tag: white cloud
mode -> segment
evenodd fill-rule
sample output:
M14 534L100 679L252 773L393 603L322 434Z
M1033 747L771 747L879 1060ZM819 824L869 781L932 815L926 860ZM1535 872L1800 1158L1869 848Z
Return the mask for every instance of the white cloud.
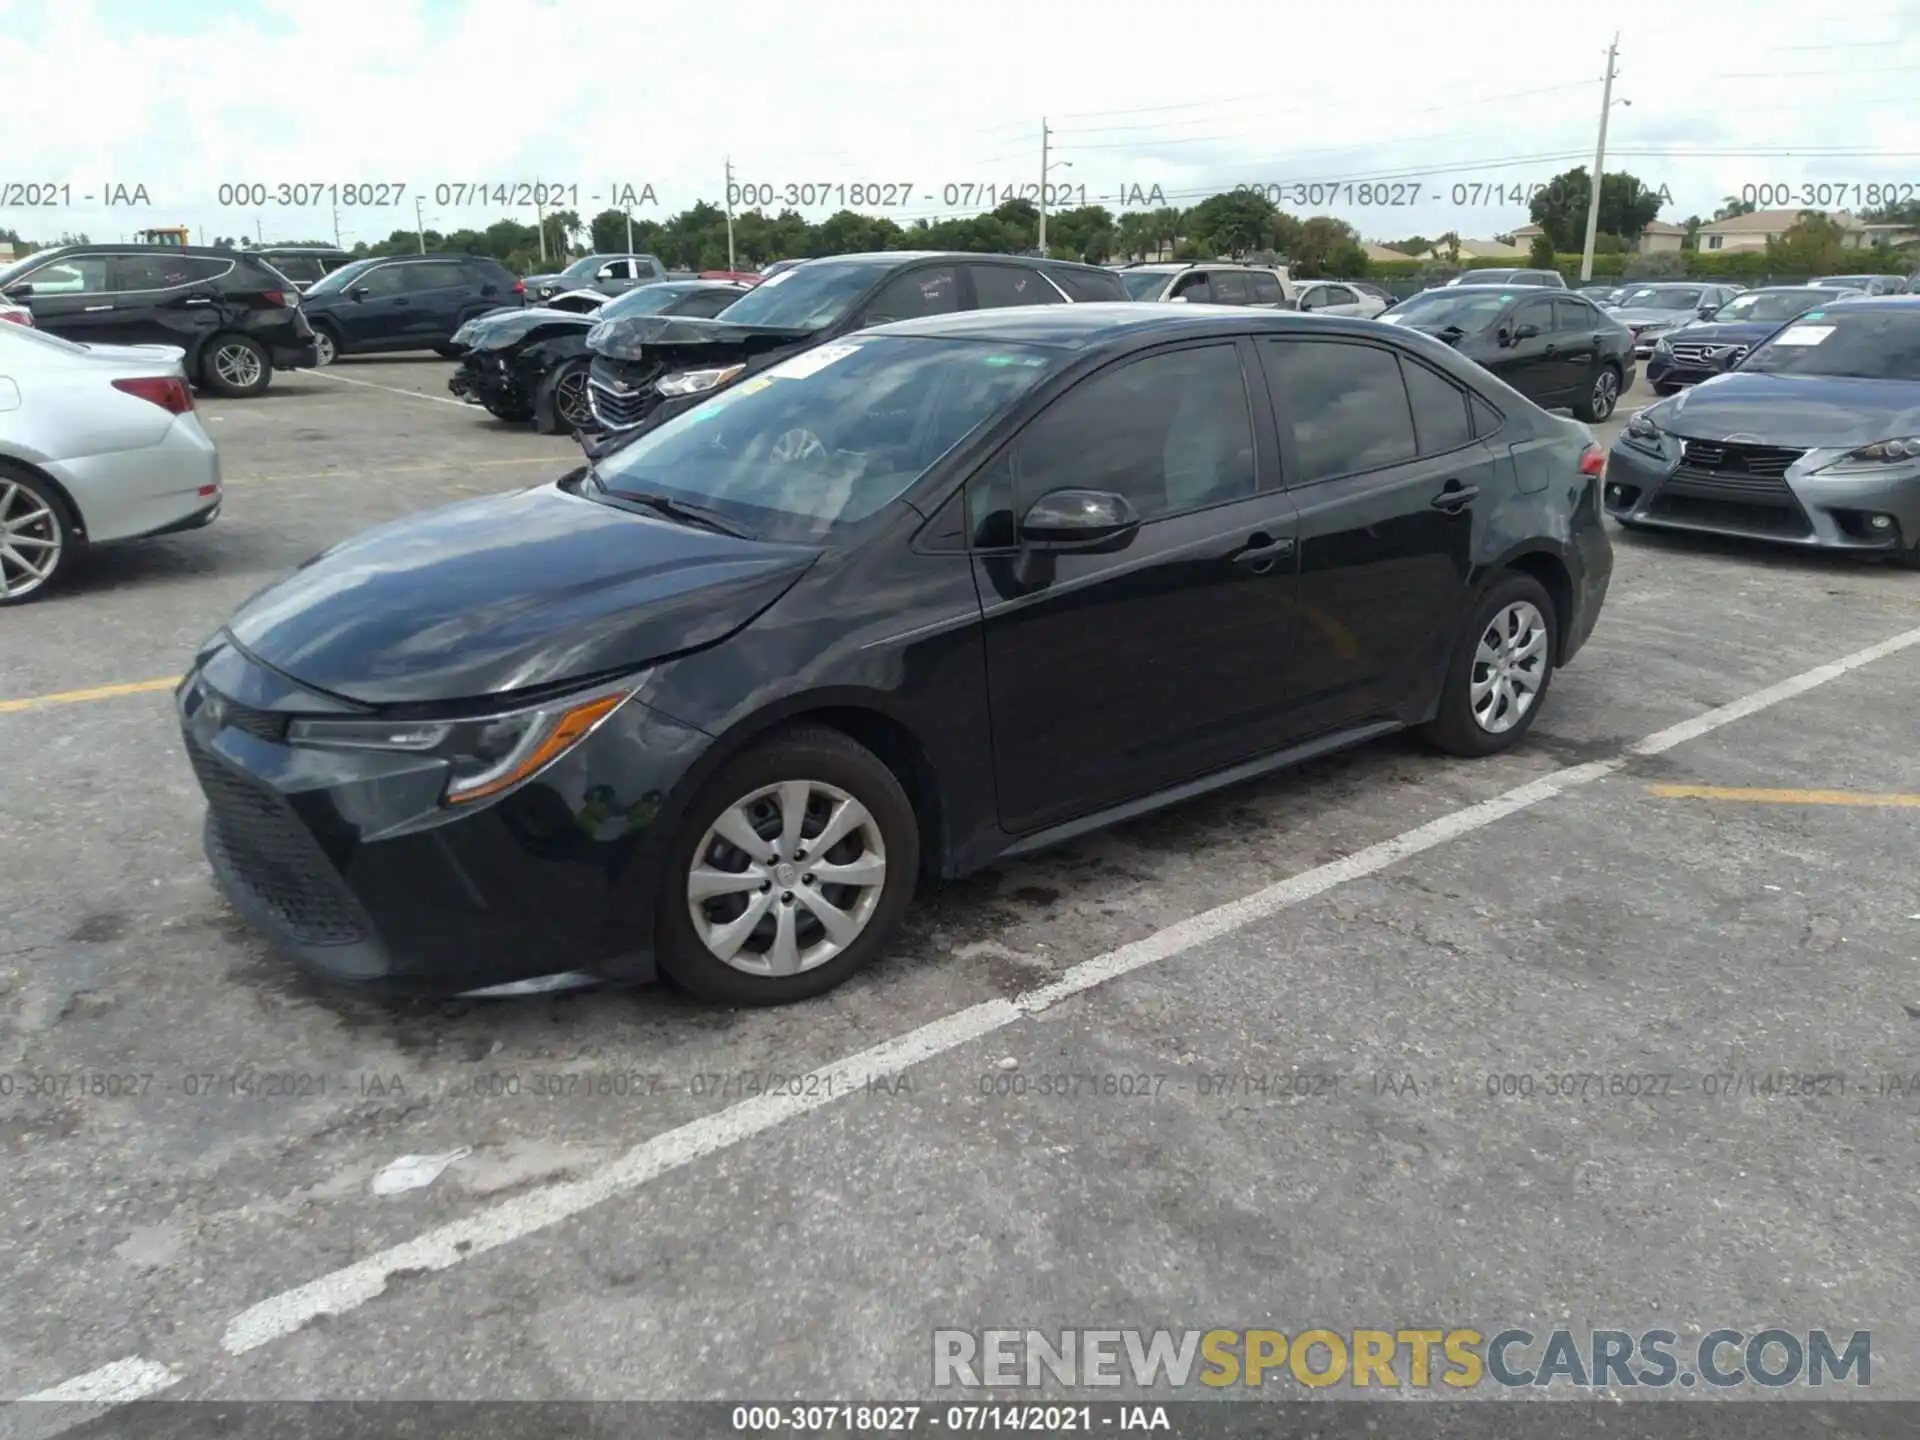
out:
M0 224L41 239L68 228L107 238L149 224L187 223L204 235L265 227L270 237L331 233L332 209L220 208L221 184L390 181L409 187L398 208L341 210L346 239L373 239L412 225L418 196L432 225L486 224L502 211L437 204L435 185L540 179L578 187L582 211L602 209L611 182L652 183L664 214L719 195L727 156L739 178L776 185L907 182L916 192L896 217L952 212L944 186L1030 184L1038 179L1041 115L1055 127L1056 183L1101 201L1132 185L1184 200L1239 182L1339 182L1338 203L1282 208L1339 212L1376 237L1452 228L1477 236L1525 223L1523 205L1454 204L1454 187L1528 185L1591 159L1608 12L1567 12L1537 41L1509 4L1379 2L1345 20L1226 0L1194 12L1006 3L928 8L845 0L802 6L642 7L625 0L462 0L260 1L164 6L161 32L86 0L16 7L0 1L12 47L0 181L66 181L76 202L69 210L0 212ZM1920 200L1920 118L1905 100L1920 62L1920 6L1753 2L1738 12L1675 6L1623 39L1609 161L1673 192L1666 219L1704 212L1748 184L1904 184ZM1343 183L1377 178L1420 185L1418 205L1360 205ZM145 184L154 208L138 213L79 203L108 181ZM1813 154L1834 147L1879 156Z

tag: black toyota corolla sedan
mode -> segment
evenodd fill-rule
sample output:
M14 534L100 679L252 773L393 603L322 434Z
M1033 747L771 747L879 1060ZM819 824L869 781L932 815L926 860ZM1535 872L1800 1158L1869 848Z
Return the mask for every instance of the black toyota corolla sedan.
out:
M741 1005L792 1001L835 986L883 951L923 872L949 876L1407 726L1453 754L1488 755L1517 743L1595 622L1613 565L1597 496L1601 455L1582 426L1547 414L1437 341L1373 322L1218 307L1117 304L988 311L901 322L791 356L556 482L409 517L334 547L253 599L203 648L176 695L186 748L208 800L205 848L231 902L294 958L334 978L465 994L669 975L703 997Z

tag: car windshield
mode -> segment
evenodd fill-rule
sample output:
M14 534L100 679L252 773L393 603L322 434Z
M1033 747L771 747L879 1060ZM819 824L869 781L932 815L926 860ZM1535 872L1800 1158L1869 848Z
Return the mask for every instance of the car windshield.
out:
M1682 311L1697 308L1701 303L1701 291L1697 289L1682 289L1672 290L1644 287L1631 292L1622 303L1622 308Z
M599 321L662 313L674 303L706 287L681 283L657 283L638 287L606 303L594 313Z
M1920 381L1920 309L1875 307L1856 310L1812 310L1753 351L1741 366L1742 370L1814 376Z
M1136 301L1146 299L1156 294L1166 286L1169 276L1162 272L1135 272L1122 273L1119 279L1129 298Z
M1512 294L1499 290L1489 289L1478 291L1426 291L1412 296L1395 306L1389 317L1399 323L1434 329L1453 327L1470 334L1483 330L1513 299Z
M377 262L370 258L354 261L333 271L317 282L308 290L308 295L322 295L343 290Z
M846 316L857 299L885 272L875 265L815 262L766 279L728 309L727 320L741 324L802 330L818 330L834 324Z
M600 461L596 474L612 499L653 495L706 509L748 535L775 541L816 542L888 505L966 435L1002 412L1074 352L971 340L873 336L809 349L671 419Z
M1715 316L1716 322L1784 322L1809 309L1834 298L1835 291L1794 289L1786 291L1754 292L1738 296L1723 306Z

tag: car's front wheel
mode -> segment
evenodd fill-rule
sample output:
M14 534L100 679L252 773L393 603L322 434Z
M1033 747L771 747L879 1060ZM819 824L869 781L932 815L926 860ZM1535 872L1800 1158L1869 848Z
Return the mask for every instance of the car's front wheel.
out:
M1495 582L1476 608L1463 630L1448 671L1436 717L1424 728L1425 737L1442 751L1468 757L1481 757L1503 751L1518 743L1530 729L1546 697L1556 660L1556 611L1550 595L1535 577L1511 572Z
M535 406L535 425L541 434L562 434L596 429L588 391L590 361L582 358L563 362L552 369L541 383Z
M203 385L217 395L228 397L252 397L265 392L270 385L272 366L267 350L256 341L244 335L222 334L209 341L202 352L200 371Z
M1587 424L1604 422L1612 413L1619 399L1621 375L1610 364L1602 366L1591 382L1586 395L1572 408L1576 417Z
M26 470L0 463L0 606L23 604L42 597L65 571L78 548L79 540L62 498L47 481Z
M701 999L735 1005L776 1005L809 998L837 986L880 954L911 900L919 866L919 830L914 810L897 777L871 752L837 730L804 725L756 745L720 768L690 806L671 848L657 900L657 956L660 970Z

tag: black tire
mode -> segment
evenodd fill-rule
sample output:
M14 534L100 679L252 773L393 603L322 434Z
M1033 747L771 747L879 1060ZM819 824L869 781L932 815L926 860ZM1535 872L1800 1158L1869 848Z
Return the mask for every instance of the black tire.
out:
M1903 547L1895 552L1892 557L1892 563L1903 569L1920 571L1920 541L1915 544Z
M58 547L50 569L33 580L30 588L20 589L25 576L24 567L0 554L0 583L7 593L0 594L0 607L29 604L52 592L71 569L86 541L64 497L52 483L33 471L0 461L0 521L14 524L13 539L25 538L31 542L48 541ZM47 546L40 544L14 545L15 554L44 555ZM26 514L42 512L34 524L22 526ZM46 563L41 558L35 568Z
M246 398L263 394L270 385L273 367L268 351L258 342L244 335L221 333L210 338L201 348L198 368L202 387L216 395L231 398Z
M315 334L317 356L316 361L316 368L323 368L333 363L339 357L341 342L336 332L327 323L316 323L313 327Z
M537 432L543 434L572 434L577 430L590 431L596 428L587 398L586 384L591 362L589 358L581 357L562 362L549 371L539 387L534 406L534 424Z
M1618 368L1610 362L1603 365L1596 374L1582 398L1571 407L1575 417L1586 423L1599 423L1605 421L1613 412L1617 405L1621 388L1622 375Z
M1524 738L1545 703L1557 661L1558 617L1551 597L1537 579L1522 573L1508 572L1492 584L1462 628L1446 678L1436 718L1421 729L1424 739L1446 753L1474 759L1507 750ZM1506 730L1491 730L1474 715L1472 690L1479 665L1476 656L1482 639L1511 607L1531 604L1544 630L1539 651L1537 685L1529 705Z
M911 900L919 868L919 828L913 808L898 779L875 755L839 731L804 724L759 742L721 767L691 803L668 850L656 902L656 956L661 971L695 996L711 1002L737 1006L774 1006L811 998L836 987L877 957L887 944ZM885 874L865 924L844 947L815 966L789 975L750 974L720 959L696 933L687 891L696 850L723 812L762 789L797 780L835 787L864 806L884 846ZM766 917L778 917L779 896L772 889ZM808 923L804 905L795 924Z
M1656 394L1664 397L1676 394L1684 387L1677 384L1666 382L1652 384L1652 388Z

